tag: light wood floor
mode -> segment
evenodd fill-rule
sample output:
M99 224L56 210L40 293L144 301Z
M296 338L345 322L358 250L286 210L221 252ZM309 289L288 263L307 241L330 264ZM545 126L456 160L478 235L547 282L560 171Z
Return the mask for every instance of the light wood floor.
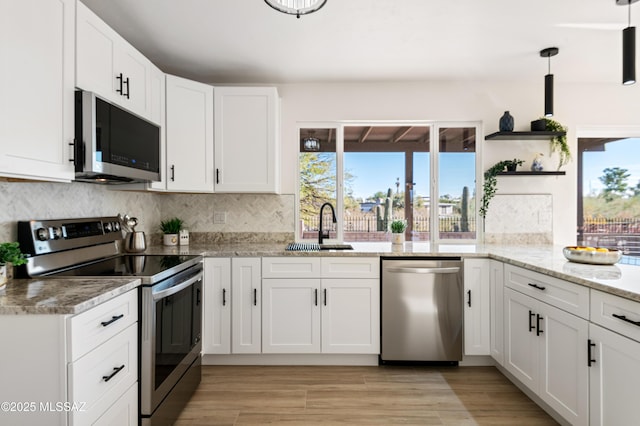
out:
M177 426L286 424L291 425L395 425L555 425L558 424L493 367L402 367L392 366L370 367L308 367L204 366L201 384L176 424Z

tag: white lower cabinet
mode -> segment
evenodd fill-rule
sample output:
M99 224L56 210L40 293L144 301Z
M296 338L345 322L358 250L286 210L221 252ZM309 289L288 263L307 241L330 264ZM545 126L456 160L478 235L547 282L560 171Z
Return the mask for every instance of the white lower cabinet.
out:
M517 379L535 393L559 414L573 425L587 425L589 421L589 376L586 347L588 336L588 321L509 288L504 288L504 303L505 348L504 367Z
M504 361L504 311L503 307L504 301L504 264L496 260L490 260L489 267L490 321L490 353L492 357L499 365L503 365Z
M204 298L203 321L203 354L231 354L231 258L204 258Z
M464 351L465 355L490 355L490 288L489 284L490 272L490 259L464 259Z

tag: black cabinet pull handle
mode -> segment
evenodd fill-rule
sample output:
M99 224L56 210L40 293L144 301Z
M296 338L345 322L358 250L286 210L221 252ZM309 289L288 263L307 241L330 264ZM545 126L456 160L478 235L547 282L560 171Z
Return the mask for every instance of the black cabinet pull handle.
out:
M539 284L532 283L528 283L528 285L539 290L544 290L547 288L543 286L541 286L537 285Z
M588 367L591 367L592 364L596 362L596 360L594 359L592 359L592 355L591 348L596 346L594 342L593 344L591 339L588 339L587 345L588 357Z
M216 184L219 184L220 182L219 176L220 178L220 172L218 168L216 168Z
M254 288L254 306L257 306L257 289Z
M318 306L318 289L314 289L314 305L317 306Z
M536 335L538 336L543 333L543 330L541 330L540 325L540 321L544 320L545 319L538 314L536 314L536 327L537 325Z
M122 73L118 73L120 74L116 76L116 79L119 80L119 88L115 91L121 95L125 95L123 93L123 75Z
M123 93L123 97L124 96L128 99L130 98L129 81L130 81L128 77L124 80L124 84L126 85L126 93Z
M75 158L77 150L76 149L76 139L74 138L73 142L67 144L71 147L71 151L73 152L73 157L70 156L69 160L68 161L75 164Z
M471 290L469 290L467 291L468 299L467 303L470 308L472 306L471 299Z
M623 321L640 327L640 321L634 321L629 319L624 315L622 315L612 314L612 316Z
M535 315L530 309L529 311L529 332L536 328L532 325L532 319Z
M101 322L101 324L103 327L107 327L107 326L124 317L124 314L121 314L117 316L112 316L112 318L110 320Z
M111 375L106 376L102 376L102 379L106 382L108 382L110 380L123 369L124 369L125 365L124 364L119 367L114 367L113 370L114 370Z
M171 175L170 179L171 181L175 181L175 165L173 165L170 167L171 171Z
M201 290L202 289L198 288L196 290L196 306L199 306L201 303Z
M222 291L222 305L225 306L226 304L226 289L223 288Z
M327 291L326 287L323 291L324 295L324 306L327 306Z

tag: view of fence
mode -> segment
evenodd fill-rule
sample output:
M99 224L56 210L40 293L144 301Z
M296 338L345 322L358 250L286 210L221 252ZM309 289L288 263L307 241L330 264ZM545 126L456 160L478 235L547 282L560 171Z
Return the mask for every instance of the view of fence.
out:
M583 226L581 232L581 240L580 244L617 249L622 250L626 255L640 256L640 218L616 218L594 217L585 217L583 220Z

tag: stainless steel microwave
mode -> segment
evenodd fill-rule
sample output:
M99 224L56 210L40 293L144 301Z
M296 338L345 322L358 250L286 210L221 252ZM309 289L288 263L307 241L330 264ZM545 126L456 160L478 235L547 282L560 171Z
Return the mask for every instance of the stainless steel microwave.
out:
M160 127L132 113L110 103L89 91L76 91L75 114L75 179L79 181L115 184L160 181Z

